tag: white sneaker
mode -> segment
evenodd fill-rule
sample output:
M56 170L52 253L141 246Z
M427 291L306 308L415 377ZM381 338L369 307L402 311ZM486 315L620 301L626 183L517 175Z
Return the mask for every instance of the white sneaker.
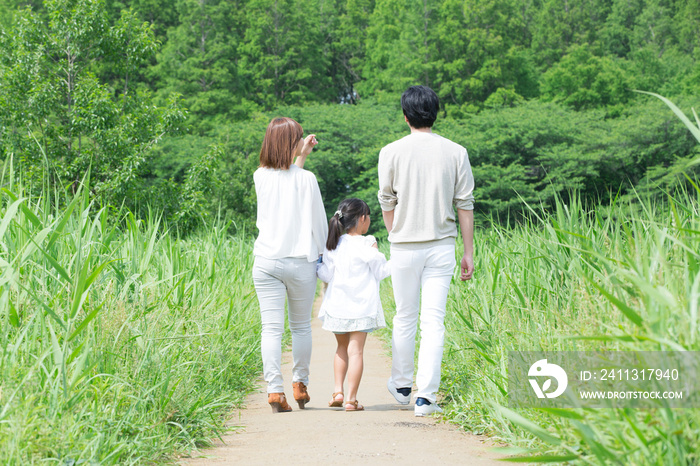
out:
M393 396L399 404L406 405L410 403L410 392L406 395L401 394L403 393L398 392L398 389L390 378L387 383L387 389Z
M416 403L414 407L414 415L417 417L422 417L430 415L437 413L443 413L442 409L435 403L431 403L424 398L417 398Z

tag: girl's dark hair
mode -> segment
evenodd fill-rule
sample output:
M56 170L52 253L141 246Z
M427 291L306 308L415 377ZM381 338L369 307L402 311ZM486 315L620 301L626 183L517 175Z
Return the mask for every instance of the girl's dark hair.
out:
M348 230L354 228L357 224L359 219L364 215L369 217L370 213L369 206L363 200L355 198L351 198L341 201L336 212L331 218L329 222L329 232L326 244L326 248L330 251L337 247L340 237Z

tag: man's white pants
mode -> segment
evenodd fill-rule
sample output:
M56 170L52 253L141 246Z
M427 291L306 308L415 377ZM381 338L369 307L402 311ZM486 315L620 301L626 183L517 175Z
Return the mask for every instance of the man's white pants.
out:
M397 387L413 387L414 359L418 318L420 317L421 338L416 377L417 392L415 396L425 398L431 402L435 403L440 381L445 329L444 322L447 297L456 262L454 242L447 244L442 243L437 245L421 247L415 243L391 245L391 258L392 282L396 305L396 314L393 320L392 351L392 382Z

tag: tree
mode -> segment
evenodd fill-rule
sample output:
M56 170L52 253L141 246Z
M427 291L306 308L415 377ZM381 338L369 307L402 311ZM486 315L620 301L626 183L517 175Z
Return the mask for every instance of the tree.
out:
M625 102L630 99L630 80L619 60L608 57L599 57L594 55L588 46L573 46L570 52L563 59L544 74L542 78L542 97L546 100L552 100L561 102L577 110L605 106L611 106Z
M47 177L61 186L77 185L89 168L94 192L106 201L119 202L128 195L132 201L138 198L137 181L147 162L151 147L166 134L178 131L184 117L174 98L163 108L154 107L147 92L134 89L129 77L154 49L154 39L149 26L135 22L133 15L127 12L115 26L111 26L106 15L104 3L98 0L46 0L45 6L48 23L44 23L35 13L27 9L19 16L15 28L2 37L4 53L0 67L0 117L5 130L1 133L3 156L14 154L20 158L28 183L38 185ZM97 78L95 72L104 62L113 66L120 85L112 88Z
M242 21L239 12L245 8L242 2L223 0L178 0L177 5L179 24L167 32L168 40L158 58L158 64L154 71L161 97L176 93L184 95L184 103L192 115L191 121L201 130L206 130L216 123L216 118L245 118L249 113L251 105L245 96L246 88L237 65L240 59L238 47L242 37Z
M368 94L387 92L392 96L399 94L411 85L421 84L435 87L436 81L435 45L431 38L435 24L435 3L424 0L378 0L372 13L367 31L366 58L363 68L363 81L358 87L361 93Z
M131 10L143 21L148 22L151 26L156 38L160 41L166 40L166 31L172 27L176 27L179 23L177 9L177 2L169 0L106 0L106 6L109 16L115 18L120 16L122 11L127 10Z
M246 92L257 103L266 108L281 104L294 104L310 101L335 101L337 97L329 73L329 51L326 45L323 34L316 24L321 4L318 0L250 0L245 7L245 35L237 50L241 56L238 69L246 84Z
M356 103L357 99L356 84L361 81L363 67L365 60L365 46L370 16L374 8L374 0L336 0L334 7L335 15L329 14L320 15L320 20L331 24L325 29L329 30L329 36L326 40L330 42L331 54L330 69L335 70L333 78L340 101L344 103Z
M676 27L678 31L678 38L681 49L686 53L691 53L700 46L700 38L697 33L700 28L700 3L694 0L683 0L678 2L678 7L675 14L673 23Z
M530 35L527 26L531 19L531 13L522 2L510 0L465 1L445 0L440 9L440 19L436 27L441 61L439 94L447 103L451 103L454 107L450 114L456 116L477 110L490 96L495 95L487 105L506 97L506 102L516 102L525 97L534 97L538 94L533 59L529 51Z
M529 28L532 35L532 50L538 64L548 67L554 64L568 51L571 46L587 44L597 48L599 40L598 34L600 27L610 15L611 5L615 0L536 0L530 5L533 12L532 23ZM629 4L635 4L642 0L621 0Z

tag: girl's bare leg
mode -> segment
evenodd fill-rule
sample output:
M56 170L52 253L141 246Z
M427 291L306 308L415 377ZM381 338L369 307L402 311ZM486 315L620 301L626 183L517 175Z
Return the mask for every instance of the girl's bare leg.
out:
M334 359L334 373L335 387L334 392L339 393L344 393L343 387L348 369L348 345L350 338L350 334L335 334L337 342L337 348Z
M350 402L355 401L363 371L363 352L367 335L367 332L349 332L349 340L347 348L348 360L348 369L347 373L348 383L348 395L345 402Z

